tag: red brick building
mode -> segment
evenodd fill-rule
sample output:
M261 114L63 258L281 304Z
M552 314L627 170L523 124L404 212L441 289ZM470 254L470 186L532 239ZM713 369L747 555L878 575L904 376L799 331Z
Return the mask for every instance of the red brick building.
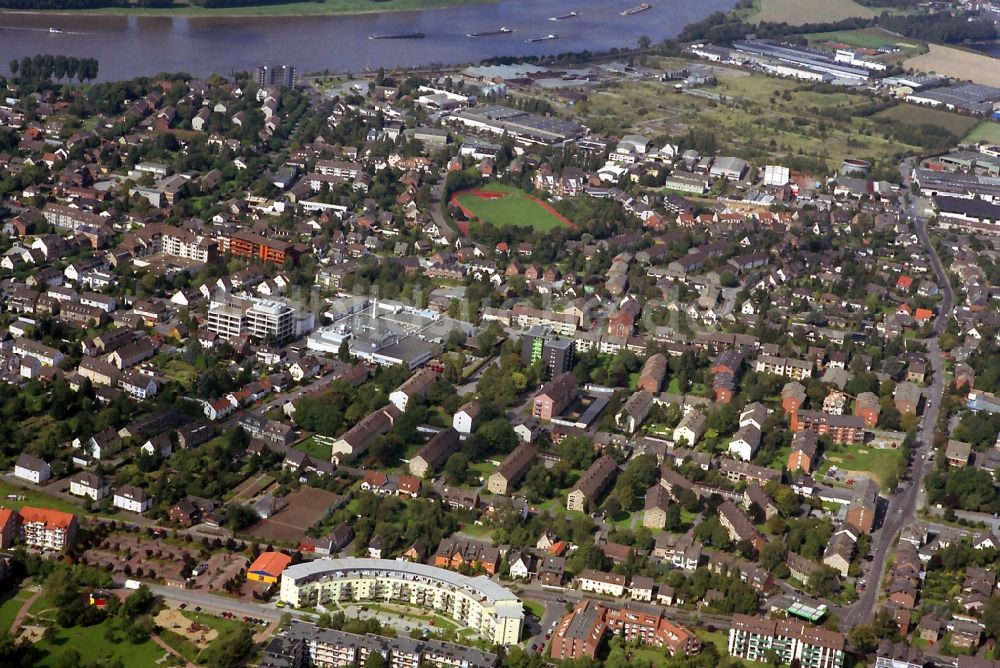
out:
M543 386L533 400L533 416L540 420L550 420L561 412L575 399L576 395L578 382L574 374L567 372L560 374Z
M268 239L260 235L247 231L239 231L229 236L226 245L228 250L233 256L269 262L276 264L283 264L289 258L296 262L300 254L298 249L292 244L284 241Z
M828 435L835 443L859 444L864 442L864 420L857 416L842 416L816 411L798 410L792 413L791 428L795 433L804 429L811 429L819 435Z

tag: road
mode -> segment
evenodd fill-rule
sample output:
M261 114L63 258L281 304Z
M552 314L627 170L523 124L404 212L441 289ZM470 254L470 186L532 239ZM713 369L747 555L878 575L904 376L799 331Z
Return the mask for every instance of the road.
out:
M204 610L218 613L228 611L240 617L247 616L273 621L279 620L284 613L288 612L294 615L305 614L298 611L278 609L272 606L245 602L233 598L219 596L208 593L185 589L169 587L146 583L152 593L173 604L186 603L188 608L200 607Z
M908 215L919 239L927 251L942 294L942 301L932 329L932 336L926 341L932 372L932 382L926 393L927 401L921 422L907 480L902 482L898 491L890 497L882 525L873 537L873 549L867 589L855 604L844 609L841 619L841 628L847 630L870 621L874 613L889 552L903 526L915 518L918 500L927 468L926 456L931 453L944 384L943 362L938 340L945 328L953 308L954 294L939 257L928 235L925 219L910 211Z
M442 178L433 188L433 201L430 208L432 219L442 233L450 238L457 238L465 235L460 235L451 225L446 219L442 211L445 189L446 179Z

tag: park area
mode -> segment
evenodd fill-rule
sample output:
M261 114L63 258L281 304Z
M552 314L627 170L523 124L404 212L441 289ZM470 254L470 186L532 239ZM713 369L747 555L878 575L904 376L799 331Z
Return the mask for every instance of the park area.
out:
M572 223L545 202L516 188L500 184L491 184L482 188L459 192L452 196L451 203L460 209L468 219L475 218L498 227L519 226L532 228L541 231L546 231L565 226L573 227Z

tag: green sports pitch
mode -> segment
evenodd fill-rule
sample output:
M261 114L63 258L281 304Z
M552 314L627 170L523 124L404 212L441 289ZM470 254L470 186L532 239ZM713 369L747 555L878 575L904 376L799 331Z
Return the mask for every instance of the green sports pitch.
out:
M522 226L544 231L572 225L570 221L557 212L548 204L516 188L500 184L491 184L482 188L456 193L451 200L469 218L476 218L499 227L510 226Z

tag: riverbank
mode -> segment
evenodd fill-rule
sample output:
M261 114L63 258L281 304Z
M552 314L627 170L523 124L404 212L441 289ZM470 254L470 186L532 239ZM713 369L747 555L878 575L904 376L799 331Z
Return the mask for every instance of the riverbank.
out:
M443 8L470 5L492 4L500 0L319 0L315 1L272 4L240 7L204 8L182 3L170 8L113 7L73 10L24 10L0 9L1 15L58 16L72 16L76 15L199 18L256 17L291 17L371 14Z

